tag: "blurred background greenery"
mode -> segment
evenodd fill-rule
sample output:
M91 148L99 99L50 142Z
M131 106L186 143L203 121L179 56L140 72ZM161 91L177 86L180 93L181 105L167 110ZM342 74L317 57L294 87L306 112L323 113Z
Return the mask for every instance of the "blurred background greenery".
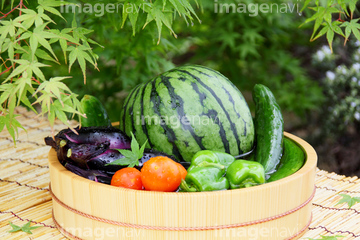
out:
M93 30L89 36L105 48L93 44L93 52L98 55L98 71L89 65L87 69L87 82L84 86L81 69L76 62L69 75L68 66L64 64L42 69L45 76L73 76L64 81L72 91L78 94L80 99L84 94L94 95L102 101L108 111L112 121L118 121L124 99L133 87L173 67L186 64L200 64L216 69L230 79L243 93L251 109L255 109L250 95L253 86L258 83L265 84L272 90L282 109L285 121L285 130L303 138L314 146L319 156L319 168L347 175L360 175L360 90L360 44L353 36L344 47L343 38L335 37L332 54L325 38L310 42L313 25L306 24L299 28L305 20L309 10L305 10L301 15L295 6L295 10L286 12L260 13L256 16L239 13L221 13L213 11L217 1L207 1L203 0L200 5L194 4L194 8L201 23L194 17L193 21L187 21L182 17L176 16L171 26L178 38L170 34L170 30L164 26L159 44L156 23L152 22L142 30L146 17L140 14L134 31L131 21L126 21L123 27L121 13L92 14L76 12L75 18L79 26ZM52 27L59 29L71 26L74 13L61 12L67 22L56 16L52 17L58 25ZM53 45L58 56L62 56L60 46ZM262 2L255 0L243 0L245 4ZM29 8L36 7L36 2L28 1ZM75 0L70 2L84 5L85 1ZM100 0L96 3L108 3L112 1ZM281 4L285 1L274 0L271 2Z

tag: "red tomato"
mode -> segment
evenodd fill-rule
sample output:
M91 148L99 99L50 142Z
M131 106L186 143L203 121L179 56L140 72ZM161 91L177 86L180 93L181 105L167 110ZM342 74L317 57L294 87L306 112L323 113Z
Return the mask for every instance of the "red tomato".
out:
M131 168L127 167L116 171L111 180L111 185L121 187L133 189L142 190L143 189L143 185L141 179L141 172L135 168Z
M187 175L187 171L184 167L184 166L179 163L177 163L181 174L181 178L184 179L185 179L186 175Z
M182 177L180 168L178 163L167 157L163 156L158 156L152 158L145 162L141 170L141 179L144 186L146 190L169 192L176 191L181 182Z

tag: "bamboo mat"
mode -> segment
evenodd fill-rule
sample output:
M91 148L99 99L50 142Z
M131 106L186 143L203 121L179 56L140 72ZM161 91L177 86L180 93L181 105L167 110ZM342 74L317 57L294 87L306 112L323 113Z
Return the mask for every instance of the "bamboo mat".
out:
M19 138L15 149L11 136L6 131L0 132L0 239L12 240L23 239L65 239L56 228L51 217L52 202L48 187L50 178L47 157L50 147L45 144L43 139L51 134L51 130L47 121L41 121L35 117L35 113L29 112L24 108L17 108L18 119L23 125L27 131L19 130ZM360 196L360 180L356 177L348 177L326 172L318 169L316 175L316 194L313 201L313 219L308 230L301 239L313 238L320 239L320 235L332 236L339 235L345 236L338 239L360 239L360 202L349 209L346 204L335 205L342 198L339 194L347 194L353 197ZM43 226L32 230L33 234L28 234L23 232L9 233L11 229L9 222L21 226L31 219L32 226ZM54 128L56 133L65 127L62 123L56 122ZM73 126L77 124L72 121Z

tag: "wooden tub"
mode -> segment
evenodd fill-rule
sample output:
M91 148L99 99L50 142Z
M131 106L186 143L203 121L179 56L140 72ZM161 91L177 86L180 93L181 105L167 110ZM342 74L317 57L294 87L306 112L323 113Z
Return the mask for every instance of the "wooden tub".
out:
M173 192L169 193L119 188L85 179L65 169L58 161L55 150L51 149L49 153L49 162L51 182L50 186L53 199L53 219L59 230L67 237L71 239L120 239L173 240L177 239L196 240L235 239L258 240L294 239L299 238L306 230L311 221L312 199L315 192L315 173L317 161L317 155L314 149L305 141L291 134L285 132L284 136L293 140L302 147L306 155L306 162L300 170L292 175L277 181L244 189L222 191L191 193L181 193Z

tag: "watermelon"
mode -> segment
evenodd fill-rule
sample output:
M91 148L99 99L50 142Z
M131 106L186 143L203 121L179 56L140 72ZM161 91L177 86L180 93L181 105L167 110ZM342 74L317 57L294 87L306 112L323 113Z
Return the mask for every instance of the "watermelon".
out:
M215 150L237 155L250 151L254 144L254 125L252 116L248 106L242 94L225 76L214 70L203 66L193 65L187 65L170 70L146 82L135 87L129 94L125 100L120 119L120 127L128 136L132 132L140 145L147 141L147 147L172 155L179 161L190 161L193 155L200 150Z

